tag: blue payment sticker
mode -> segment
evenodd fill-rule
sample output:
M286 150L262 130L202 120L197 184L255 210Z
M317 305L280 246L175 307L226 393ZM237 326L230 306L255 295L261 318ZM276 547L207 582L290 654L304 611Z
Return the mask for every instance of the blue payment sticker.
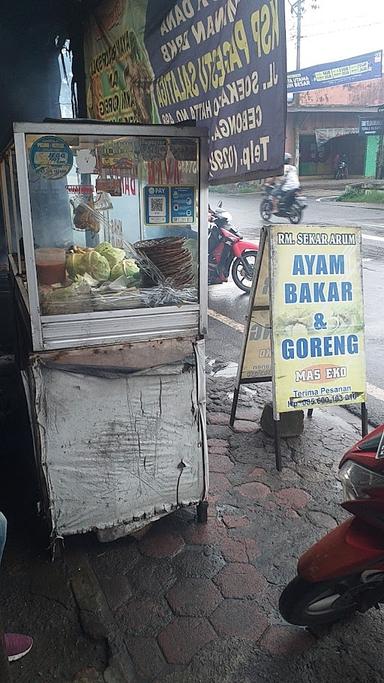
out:
M194 223L195 219L195 188L192 186L176 186L171 188L171 223Z
M169 188L166 186L147 186L144 188L145 220L146 224L165 224L169 223Z
M30 149L29 155L31 164L36 173L46 179L53 180L62 178L68 174L71 170L73 165L73 154L68 144L62 138L55 136L43 136L34 141Z

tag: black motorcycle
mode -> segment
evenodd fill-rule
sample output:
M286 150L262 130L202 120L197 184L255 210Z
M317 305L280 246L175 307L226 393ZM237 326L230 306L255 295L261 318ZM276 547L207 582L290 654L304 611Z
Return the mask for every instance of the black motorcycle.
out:
M346 160L342 159L338 162L338 164L335 173L335 179L337 180L344 179L348 179L348 168Z
M304 209L307 207L306 198L300 194L300 188L283 193L283 197L279 197L277 213L273 213L273 204L272 193L274 186L266 183L263 187L263 197L260 206L260 215L263 220L269 221L272 215L280 217L288 218L292 224L296 224L300 223Z

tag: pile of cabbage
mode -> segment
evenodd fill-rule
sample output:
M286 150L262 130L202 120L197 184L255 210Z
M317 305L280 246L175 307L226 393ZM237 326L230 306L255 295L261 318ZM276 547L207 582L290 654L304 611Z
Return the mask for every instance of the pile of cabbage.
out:
M42 306L43 314L72 313L88 311L90 304L90 297L92 297L91 309L96 305L99 299L103 301L103 306L108 307L104 299L105 295L119 297L140 286L140 270L135 261L126 257L125 249L115 248L108 242L103 242L93 249L76 248L66 255L66 268L69 279L73 282L66 286L58 286L40 287L40 298Z
M94 287L108 281L113 282L120 278L124 278L124 285L127 287L133 287L138 286L140 279L140 272L139 268L134 260L126 258L125 250L113 246L108 242L101 242L95 249L83 251L79 250L75 252L67 254L66 261L66 268L69 278L74 281L80 277L84 277L89 281L89 276L94 282Z

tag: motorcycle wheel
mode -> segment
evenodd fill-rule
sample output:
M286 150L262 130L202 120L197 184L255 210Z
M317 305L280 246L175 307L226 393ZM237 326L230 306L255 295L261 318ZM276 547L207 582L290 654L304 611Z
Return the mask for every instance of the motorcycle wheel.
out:
M268 199L263 199L260 205L260 215L263 220L269 220L272 214L272 201Z
M356 585L349 589L337 582L333 583L329 582L310 583L300 577L296 577L289 583L280 596L279 605L280 613L288 623L300 626L318 625L337 622L353 614L358 609ZM367 590L367 586L363 586L361 590Z
M243 253L241 257L237 258L233 261L231 273L233 280L239 289L249 294L251 288L257 255L257 251L248 250Z
M290 223L295 224L295 225L299 223L300 223L302 215L302 211L300 207L295 204L293 204L289 210L288 216Z

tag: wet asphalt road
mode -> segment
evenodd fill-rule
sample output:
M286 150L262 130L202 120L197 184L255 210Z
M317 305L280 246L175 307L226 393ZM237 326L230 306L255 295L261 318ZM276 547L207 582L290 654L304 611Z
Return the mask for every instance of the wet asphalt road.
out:
M308 206L304 218L304 223L326 224L335 226L352 225L361 226L363 231L363 266L366 336L366 356L368 391L368 407L370 419L375 425L384 421L384 246L384 209L371 209L345 205L329 201L318 201L308 193ZM244 294L231 281L225 284L209 287L209 309L226 317L226 323L210 317L207 349L208 357L217 361L228 367L229 374L234 363L238 362L241 349L242 335L236 324L243 324L247 313L248 296ZM232 214L234 223L241 231L245 239L257 241L262 223L259 214L260 194L224 195L212 193L209 201L214 208L221 199L225 208ZM276 222L287 223L284 219L276 218Z

